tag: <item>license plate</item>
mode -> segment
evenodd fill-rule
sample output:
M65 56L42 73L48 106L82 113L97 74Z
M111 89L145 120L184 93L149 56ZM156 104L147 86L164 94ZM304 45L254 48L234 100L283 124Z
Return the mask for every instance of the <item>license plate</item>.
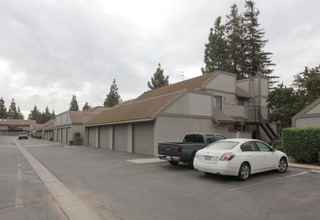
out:
M204 156L204 160L207 161L211 161L211 158L213 157L209 156Z

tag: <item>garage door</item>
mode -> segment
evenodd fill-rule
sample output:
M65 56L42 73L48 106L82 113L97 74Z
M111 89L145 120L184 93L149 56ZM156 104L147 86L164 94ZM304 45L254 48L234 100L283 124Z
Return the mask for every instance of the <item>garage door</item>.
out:
M61 129L57 129L57 142L61 142Z
M96 142L95 144L96 140L96 127L90 127L89 130L89 146L92 147L96 147Z
M115 125L114 128L114 149L120 151L127 151L127 125Z
M71 143L70 142L71 139L72 141L71 128L67 128L66 133L67 131L67 144Z
M66 129L64 128L61 129L62 135L62 143L66 143Z
M133 151L136 153L140 153L144 154L153 155L154 151L153 140L153 123L151 122L147 122L149 123L142 123L134 124L133 137Z
M99 130L99 147L102 148L108 148L109 146L109 127L107 126L101 126Z

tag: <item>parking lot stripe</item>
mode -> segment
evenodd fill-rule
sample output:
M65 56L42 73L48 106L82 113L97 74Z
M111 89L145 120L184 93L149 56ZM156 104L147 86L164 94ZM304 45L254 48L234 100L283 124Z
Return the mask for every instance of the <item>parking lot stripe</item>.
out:
M253 184L244 186L242 187L234 188L227 191L234 191L246 188L249 188L254 186L261 185L267 183L273 182L279 180L281 180L294 177L297 176L303 175L309 172L302 172L300 173L299 173L283 177L273 179L265 181L258 183Z

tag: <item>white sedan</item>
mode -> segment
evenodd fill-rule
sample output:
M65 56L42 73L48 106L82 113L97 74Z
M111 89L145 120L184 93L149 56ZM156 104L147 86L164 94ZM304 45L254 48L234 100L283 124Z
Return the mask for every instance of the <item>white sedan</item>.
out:
M250 174L273 170L277 170L282 173L286 171L288 167L288 159L286 154L271 147L267 144L259 140L253 139L225 139L211 144L205 148L198 151L195 156L193 165L195 170L213 174L237 176L241 180L247 180Z

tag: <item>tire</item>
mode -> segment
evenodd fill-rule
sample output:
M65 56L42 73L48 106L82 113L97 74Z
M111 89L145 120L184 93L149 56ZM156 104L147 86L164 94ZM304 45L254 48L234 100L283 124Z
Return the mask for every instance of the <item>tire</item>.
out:
M189 163L190 168L194 169L193 163L194 161L195 154L193 154Z
M179 162L177 161L169 161L170 164L174 166L177 166Z
M287 159L283 157L283 158L280 159L277 171L280 173L282 173L286 172L287 168L288 168L288 164Z
M238 179L242 181L246 181L249 178L250 174L250 166L249 164L245 162L246 163L242 163L239 169L238 178Z

